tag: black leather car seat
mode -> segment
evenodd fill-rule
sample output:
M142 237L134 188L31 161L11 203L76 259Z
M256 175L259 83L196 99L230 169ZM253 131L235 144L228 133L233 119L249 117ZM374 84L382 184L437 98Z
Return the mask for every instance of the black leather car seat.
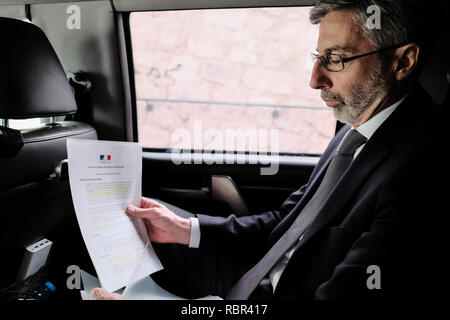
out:
M62 179L60 174L55 174L54 169L67 157L66 138L98 139L96 131L91 125L73 121L52 121L52 123L28 130L13 130L6 125L10 119L22 119L42 117L59 117L73 114L78 110L72 90L60 61L43 31L33 24L9 18L0 18L0 30L2 46L0 53L0 117L3 121L0 131L0 250L2 257L0 267L0 288L14 282L22 260L25 246L44 237L56 241L51 237L69 221L73 223L74 215L68 180Z

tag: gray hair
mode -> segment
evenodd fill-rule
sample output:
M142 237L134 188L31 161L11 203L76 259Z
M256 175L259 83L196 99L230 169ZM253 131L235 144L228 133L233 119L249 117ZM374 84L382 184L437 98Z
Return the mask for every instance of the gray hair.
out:
M440 1L433 1L432 5L430 1L420 0L319 0L317 4L311 9L310 16L310 20L312 24L319 24L325 15L332 11L347 10L352 11L354 21L361 26L362 31L373 45L376 50L395 45L401 45L409 43L416 43L422 48L422 54L427 54L433 41L433 37L436 32L432 29L434 14L433 9L439 11ZM370 28L367 23L370 15L367 11L370 6L376 6L379 8L381 17L381 28ZM423 64L425 59L421 59ZM439 21L438 17L435 20Z

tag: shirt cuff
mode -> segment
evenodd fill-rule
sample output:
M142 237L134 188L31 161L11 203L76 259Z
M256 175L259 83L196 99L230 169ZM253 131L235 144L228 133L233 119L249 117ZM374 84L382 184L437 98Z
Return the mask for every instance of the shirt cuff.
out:
M190 217L191 223L191 230L190 235L189 248L199 248L200 240L200 230L199 219L194 217Z

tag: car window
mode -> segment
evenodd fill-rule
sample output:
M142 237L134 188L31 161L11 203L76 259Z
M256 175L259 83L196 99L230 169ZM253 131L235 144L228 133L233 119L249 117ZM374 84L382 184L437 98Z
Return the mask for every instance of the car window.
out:
M135 77L138 140L145 148L158 149L182 148L187 149L253 151L270 151L278 148L279 154L321 154L334 134L336 123L332 114L320 99L320 93L308 87L313 64L310 53L314 51L318 34L318 27L309 23L309 7L292 7L288 8L260 8L135 12L129 15Z

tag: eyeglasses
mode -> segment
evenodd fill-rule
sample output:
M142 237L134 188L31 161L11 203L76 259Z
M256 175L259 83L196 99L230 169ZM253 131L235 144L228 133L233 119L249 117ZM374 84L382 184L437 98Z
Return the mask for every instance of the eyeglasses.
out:
M312 53L312 57L314 62L318 59L320 60L325 69L331 72L337 72L342 71L345 67L345 63L367 56L385 51L396 48L398 48L403 45L395 45L384 48L371 52L347 58L342 58L339 54L335 54L327 53L321 56L317 54Z

